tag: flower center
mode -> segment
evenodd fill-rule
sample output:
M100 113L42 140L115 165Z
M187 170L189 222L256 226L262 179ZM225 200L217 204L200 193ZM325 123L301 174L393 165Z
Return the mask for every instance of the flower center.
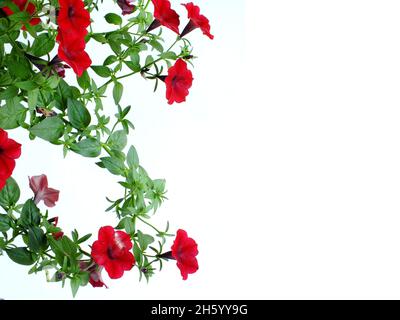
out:
M68 17L71 18L73 17L75 12L74 11L74 7L72 6L71 5L68 9Z
M4 151L0 146L0 156Z
M115 258L113 254L113 251L111 247L108 247L107 250L107 255L110 260L114 260Z

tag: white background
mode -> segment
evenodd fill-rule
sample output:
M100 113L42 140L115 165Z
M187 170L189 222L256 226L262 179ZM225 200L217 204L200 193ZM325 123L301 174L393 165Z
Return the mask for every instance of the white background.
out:
M315 0L245 1L232 0L206 1L198 2L211 21L215 40L211 42L197 31L191 35L198 58L194 71L195 81L187 103L171 107L166 104L163 89L152 95L152 84L137 77L128 81L129 91L123 102L134 105L132 120L137 127L130 141L137 146L141 161L152 177L167 178L169 199L161 209L156 219L161 224L169 219L175 228L185 228L199 244L200 271L183 282L174 264L170 264L148 284L137 282L137 272L133 271L116 281L107 280L110 289L81 288L78 299L154 299L220 298L255 299L399 298L400 278L399 194L400 190L399 112L400 64L400 5L398 1ZM77 226L84 232L94 232L102 225L115 223L113 217L104 213L106 195L119 195L115 179L89 161L71 154L64 162L59 148L40 141L28 143L24 132L13 131L11 135L24 143L23 155L18 162L15 176L21 184L28 175L47 173L51 185L61 190L60 202L50 213L60 216L60 224L67 231ZM0 297L8 299L70 299L70 291L45 282L44 275L28 276L26 267L14 265L5 257L0 258ZM26 184L23 196L31 196ZM176 7L181 1L171 1Z

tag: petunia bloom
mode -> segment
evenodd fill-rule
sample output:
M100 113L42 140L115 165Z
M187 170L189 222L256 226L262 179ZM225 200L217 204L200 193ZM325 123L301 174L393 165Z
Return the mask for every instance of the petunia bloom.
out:
M131 0L117 0L117 3L120 8L121 8L123 16L124 15L125 15L133 13L136 7L133 3L133 1Z
M131 270L134 265L135 261L134 257L131 251L132 247L132 243L129 235L122 231L115 231L113 227L107 226L100 228L98 235L98 240L93 243L91 255L94 261L100 266L104 267L111 279L117 279L122 277L125 271Z
M70 32L72 33L81 32L87 28L90 24L90 14L85 8L83 0L59 0L60 8L58 16L57 21L58 26L65 32Z
M68 38L65 38L61 32L60 29L57 38L58 43L59 41L58 55L60 59L68 64L80 78L83 72L89 68L92 62L89 56L85 50L85 45L84 40L79 38L74 41Z
M43 174L44 175L29 177L29 185L31 189L34 193L34 201L36 205L43 200L46 206L50 207L54 207L59 198L59 191L55 189L48 187L48 183L47 176Z
M36 11L36 8L34 4L30 2L28 3L27 4L28 0L12 0L13 3L18 7L20 11L24 11L28 12L32 17ZM31 18L28 23L32 26L39 24L41 22L40 18L35 17L37 18ZM2 7L4 8L0 8L8 15L11 15L15 13L8 7ZM21 28L26 31L26 29L25 25Z
M166 97L169 104L173 104L175 102L180 103L186 101L186 97L189 93L189 89L191 88L193 80L192 72L187 68L187 64L182 58L176 61L174 66L170 67L168 71L168 75L165 79L166 89Z
M181 34L181 38L182 37L186 35L192 31L198 28L202 30L203 34L207 36L211 39L214 39L214 37L210 32L211 27L210 26L209 21L204 15L200 14L200 8L192 3L192 2L185 4L181 4L187 9L188 13L188 17L190 20L189 22Z
M16 165L15 160L19 158L21 154L21 145L12 139L8 139L8 133L4 130L0 128L0 191L4 187L8 178L11 177Z
M58 53L58 57L69 65L79 77L82 75L85 70L89 68L92 62L89 56L85 50L86 45L85 38L87 32L86 28L90 25L90 13L85 9L83 0L60 0L60 8L57 22L59 27L56 39L59 44ZM63 70L59 70L62 76Z
M171 3L167 0L152 0L154 7L154 15L153 13L155 19L147 30L149 32L157 28L162 25L170 29L179 35L179 27L180 23L179 16L172 8L171 10Z
M196 257L198 254L198 246L196 242L192 238L188 237L187 232L181 229L177 231L176 238L171 248L170 256L177 261L177 265L181 272L183 280L187 280L189 274L193 274L199 269L198 262Z

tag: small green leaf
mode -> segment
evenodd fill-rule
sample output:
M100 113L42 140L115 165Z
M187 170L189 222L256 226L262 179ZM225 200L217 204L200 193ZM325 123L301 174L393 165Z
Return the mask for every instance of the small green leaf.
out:
M20 102L21 98L17 97L11 98L13 99L6 100L6 105L0 108L0 128L7 130L16 128L20 126L20 123L23 123L26 117L26 113L27 111Z
M31 51L33 55L39 57L45 55L50 52L54 48L55 44L55 42L53 38L50 34L46 32L41 34L35 39L31 48Z
M28 233L28 245L30 249L34 252L38 253L43 251L46 249L48 245L46 237L42 229L38 227L30 227Z
M137 234L138 240L140 247L143 250L141 251L145 251L149 245L153 243L155 241L153 237L149 235L145 234L144 234L139 230L138 229Z
M64 131L64 123L60 118L56 117L48 117L39 123L30 128L29 130L32 134L45 140L50 142L54 142L60 138L63 135Z
M77 129L84 129L89 125L91 121L91 117L89 112L82 102L76 100L68 99L68 107L67 111L69 120L70 120L72 126Z
M124 172L125 168L123 160L120 159L115 157L103 157L105 158L101 158L101 162L107 170L108 169L112 174L117 175L122 175Z
M0 207L1 205L5 209L15 205L18 201L20 197L20 189L16 181L11 177L7 179L5 187L0 191Z
M6 252L10 259L15 262L22 265L32 265L35 261L33 258L32 253L25 247L19 247L17 248L7 249Z
M115 104L117 105L119 104L122 97L123 91L123 85L119 82L116 81L114 84L113 92L113 96Z
M4 90L0 91L0 100L12 99L13 97L17 96L18 92L18 88L14 86L9 86Z
M21 225L27 228L31 226L38 226L40 223L41 218L40 211L32 199L28 199L25 203L22 209L20 220Z
M93 158L98 157L101 153L101 146L99 142L96 139L92 138L86 138L75 144L71 144L71 150L85 157L89 157Z
M71 279L71 288L73 296L74 297L75 297L79 289L81 282L81 280L79 276L75 276L75 277Z
M95 73L101 77L105 78L109 78L111 76L111 72L110 68L109 68L105 66L91 66L92 69Z
M130 169L131 168L137 168L139 165L139 158L136 150L134 146L131 146L128 152L127 157L127 163Z
M81 77L77 77L77 81L79 85L82 89L89 89L91 87L90 82L90 77L87 71L84 71Z
M7 215L1 214L0 215L0 232L7 232L11 227L11 220Z
M114 132L110 137L108 143L111 148L116 150L121 151L126 147L127 143L127 137L126 133L122 130L121 130Z
M114 13L109 13L105 15L105 19L109 24L120 25L122 24L122 18L118 15Z

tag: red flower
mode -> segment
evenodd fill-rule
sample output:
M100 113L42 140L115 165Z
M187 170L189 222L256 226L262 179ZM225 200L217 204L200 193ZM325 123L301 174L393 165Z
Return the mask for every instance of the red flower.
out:
M133 13L136 7L133 3L133 1L131 0L117 0L117 3L120 8L121 8L123 16L124 15L125 15Z
M135 262L134 257L130 250L132 249L132 243L129 235L122 231L116 231L111 226L106 226L99 229L98 240L93 243L91 256L92 255L93 259L99 266L103 266L105 268L111 279L117 279L122 277L125 271L131 270Z
M184 60L180 59L176 61L175 65L168 69L168 75L165 79L166 86L167 88L166 95L169 104L173 104L175 102L180 103L186 101L186 97L189 93L189 89L191 88L193 79L192 72L187 68L187 64Z
M181 4L187 9L188 13L188 17L190 20L188 24L183 31L181 35L181 37L182 37L194 30L198 28L202 30L203 34L207 36L211 39L214 39L214 37L210 32L210 26L209 21L205 16L200 14L200 8L192 3L192 2L185 4Z
M65 32L69 32L73 33L86 31L86 29L90 24L90 13L85 9L83 0L59 0L60 8L57 20L59 27Z
M85 70L89 68L92 62L89 56L85 51L85 43L83 38L77 38L74 40L71 38L65 38L63 34L60 29L56 39L59 43L58 55L60 59L64 61L73 69L76 74L80 77Z
M60 0L60 9L57 21L59 28L57 37L57 41L59 44L58 54L59 58L69 64L74 71L80 77L84 71L89 68L92 62L85 49L86 44L84 39L87 33L86 29L90 24L90 14L85 8L82 0Z
M175 240L171 248L172 252L172 257L177 261L177 265L181 272L183 280L187 280L189 274L195 273L199 269L198 262L196 258L198 254L198 247L196 242L191 238L189 238L186 231L180 229L177 231L177 235Z
M15 167L15 160L19 158L21 154L21 144L20 144L13 140L8 138L8 133L0 128L0 191L5 185L7 180L12 174Z
M29 179L29 185L31 189L34 193L34 200L35 204L38 204L42 199L47 207L54 207L59 198L59 191L55 189L51 188L48 187L48 183L47 176L43 174L43 175L38 176L34 176L30 178Z
M18 7L20 11L24 11L26 10L32 17L35 12L36 12L36 8L35 5L30 2L27 5L28 0L12 0L13 3L18 6ZM40 18L31 18L29 22L30 25L33 26L38 24L41 22ZM2 9L7 15L11 15L15 13L8 7L3 7ZM25 25L21 28L26 31L26 29Z
M180 23L179 16L175 11L171 9L171 3L167 0L152 0L154 7L154 17L155 19L146 32L153 30L162 25L170 29L179 35L179 25Z

